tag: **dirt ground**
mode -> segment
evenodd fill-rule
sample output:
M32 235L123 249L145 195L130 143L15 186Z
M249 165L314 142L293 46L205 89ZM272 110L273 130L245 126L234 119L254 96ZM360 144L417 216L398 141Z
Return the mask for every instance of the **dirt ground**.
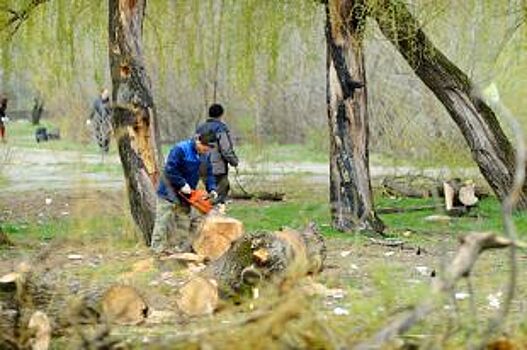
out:
M149 250L134 237L120 235L119 231L99 232L87 237L83 232L94 232L89 219L128 216L123 191L89 190L75 192L55 191L36 191L13 194L5 193L0 196L0 214L3 222L17 223L21 225L45 225L49 222L73 220L75 233L51 239L15 235L15 247L0 250L0 276L13 271L19 263L25 261L47 271L54 271L69 289L81 291L85 288L121 283L134 285L145 297L150 307L150 316L145 324L132 327L116 327L111 331L114 336L145 347L162 339L176 339L205 331L208 327L231 323L254 312L258 301L249 301L240 305L224 305L215 316L193 319L189 319L175 312L174 301L177 291L200 267L193 264L173 266L160 264L153 260ZM323 272L309 280L307 287L311 308L320 320L328 325L340 344L349 345L366 338L389 319L427 295L432 280L454 256L457 246L456 238L449 236L406 237L403 247L390 247L374 243L367 238L356 235L327 238L328 255ZM450 321L454 327L481 330L503 302L508 276L507 254L504 250L483 254L470 277L470 283L460 282L455 294L444 301L444 307L409 334L420 341L438 341L438 334L447 333L444 319ZM518 297L513 302L505 333L509 337L525 329L526 321L524 317L527 306L527 279L519 278ZM519 269L523 277L527 262L527 256L522 252L519 261ZM464 343L465 332L455 338L454 348ZM64 346L64 338L55 340L57 348ZM80 255L79 259L70 259L71 254ZM474 307L470 301L470 295L474 296Z

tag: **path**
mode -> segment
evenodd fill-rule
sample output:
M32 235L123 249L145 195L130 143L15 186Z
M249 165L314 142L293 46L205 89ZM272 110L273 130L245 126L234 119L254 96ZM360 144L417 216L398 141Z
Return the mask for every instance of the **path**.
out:
M84 153L75 151L62 151L13 147L0 149L0 170L7 179L9 186L3 186L2 191L18 192L43 189L69 189L87 186L97 188L122 188L124 181L119 162L118 156L114 155L107 156L103 159L101 155ZM291 162L251 164L242 162L240 168L241 174L265 174L265 180L278 180L287 174L300 174L309 181L321 184L329 183L329 168L327 164L306 162L298 163ZM438 168L422 169L406 166L400 167L375 165L370 168L372 178L378 178L388 175L421 174L436 177L447 177L452 175L452 171L448 168ZM456 176L473 178L479 176L477 169L469 168L465 169L456 169ZM242 181L244 177L254 175L241 175Z

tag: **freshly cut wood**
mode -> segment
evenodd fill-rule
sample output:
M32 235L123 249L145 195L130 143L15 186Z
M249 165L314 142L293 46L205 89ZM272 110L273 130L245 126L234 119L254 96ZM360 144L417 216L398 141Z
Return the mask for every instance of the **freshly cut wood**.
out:
M22 275L16 272L12 272L0 277L0 289L6 288L10 288L11 286L15 286L16 288L16 281L20 279Z
M148 315L148 305L136 289L130 286L123 285L111 286L102 296L101 303L102 316L110 322L123 325L133 325L141 323Z
M193 243L193 248L196 253L211 260L216 260L228 250L233 242L242 236L243 232L243 225L239 220L221 215L211 215L206 218L201 225L197 237Z
M468 183L470 184L466 184L459 189L459 198L460 202L466 206L473 206L478 203L478 199L475 194L475 185L472 183Z
M159 258L161 261L170 260L176 260L185 262L189 262L200 263L204 261L205 257L201 255L192 253L175 253L167 256L163 256Z
M29 330L34 332L34 336L30 340L31 350L48 350L51 338L51 327L50 320L44 312L40 311L35 311L32 315L29 321L28 328Z
M451 215L461 215L469 212L470 208L474 206L478 203L478 199L476 196L476 191L475 184L470 181L463 182L457 178L443 183L445 206L446 211Z
M176 300L179 309L189 316L203 316L212 314L217 307L219 301L217 284L214 279L209 279L197 276L193 278L182 287L179 291L179 295L177 301Z
M444 181L443 185L445 204L445 209L448 211L452 210L454 206L455 189L454 188L450 183Z
M244 235L233 244L231 248L205 271L208 275L218 281L221 297L234 297L251 292L255 282L262 280L272 280L279 283L287 279L302 276L320 271L326 256L326 250L323 238L313 225L309 225L304 231L298 231L287 229L276 232L258 232ZM257 278L244 278L244 276L257 276Z

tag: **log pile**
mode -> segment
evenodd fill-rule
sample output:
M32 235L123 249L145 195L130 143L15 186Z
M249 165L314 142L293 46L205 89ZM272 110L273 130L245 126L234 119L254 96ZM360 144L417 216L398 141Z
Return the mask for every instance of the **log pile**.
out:
M476 196L476 188L474 183L469 181L467 182L462 182L458 179L443 182L443 188L445 203L445 209L448 214L456 216L466 213L479 202Z
M218 295L223 298L232 298L235 302L246 296L251 295L260 282L271 281L285 288L290 279L305 275L319 272L322 268L326 253L324 240L314 225L310 226L301 232L290 229L286 229L276 232L258 232L244 235L232 241L232 246L222 255L215 260L198 276L191 279L179 292L178 305L183 312L191 317L211 313L210 307L216 308ZM207 230L200 233L207 235L210 247L222 246L226 236L225 232L218 230L221 234L212 234L211 226L215 223L220 223L225 219L217 218L208 223ZM194 299L197 293L203 294L199 301ZM238 232L238 225L233 225L234 232ZM222 243L216 245L216 240ZM197 241L203 239L198 236Z
M183 259L189 264L199 264L203 261L208 262L208 266L200 272L191 276L177 293L175 303L180 314L192 317L212 314L217 308L221 297L240 302L245 295L252 295L260 283L265 281L277 283L281 290L287 290L288 282L295 278L320 271L326 255L324 240L313 224L302 231L287 229L276 232L258 232L244 235L242 222L223 216L216 216L205 219L193 246L199 254L179 254L176 258ZM129 325L139 324L148 317L149 306L139 291L130 286L116 284L92 285L88 288L67 286L56 272L40 269L37 263L32 268L27 265L0 278L0 348L9 348L7 345L27 343L21 334L31 334L35 343L35 334L40 334L38 343L45 344L47 330L54 334L61 334L65 328L81 324L110 323ZM44 310L45 314L32 317L38 310ZM48 320L49 326L45 326L44 320Z
M390 196L402 197L419 198L444 197L444 191L443 180L441 180L422 175L405 175L403 176L391 176L383 178L380 185L382 192ZM488 197L491 193L487 188L473 184L474 188L474 195L480 198ZM446 182L461 183L461 180L456 178Z

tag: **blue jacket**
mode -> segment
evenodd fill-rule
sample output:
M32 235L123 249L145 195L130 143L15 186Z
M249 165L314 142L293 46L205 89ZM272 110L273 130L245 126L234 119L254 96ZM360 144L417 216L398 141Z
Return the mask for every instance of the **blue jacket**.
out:
M209 154L201 155L197 152L196 145L194 139L190 139L179 142L172 148L167 158L164 171L164 177L161 178L157 192L160 197L172 202L179 202L174 192L178 192L187 182L192 189L196 189L200 176L200 165L202 161L207 166L207 175L206 188L209 192L216 189L215 179L212 172L212 168ZM167 187L166 181L170 182L171 186Z
M210 151L210 156L214 175L223 175L228 173L228 163L232 166L238 166L239 161L234 149L230 134L229 128L225 123L218 119L210 118L208 120L197 127L196 132L198 134L213 132L217 138L217 146Z

